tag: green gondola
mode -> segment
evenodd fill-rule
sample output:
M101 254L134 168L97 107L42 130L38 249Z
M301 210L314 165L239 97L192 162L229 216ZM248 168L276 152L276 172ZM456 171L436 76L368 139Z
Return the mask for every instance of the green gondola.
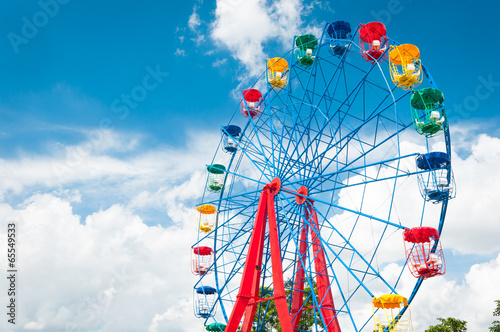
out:
M443 94L440 90L433 88L425 88L418 90L414 90L410 101L412 109L412 115L414 127L418 133L427 137L431 137L436 135L446 129L446 119Z

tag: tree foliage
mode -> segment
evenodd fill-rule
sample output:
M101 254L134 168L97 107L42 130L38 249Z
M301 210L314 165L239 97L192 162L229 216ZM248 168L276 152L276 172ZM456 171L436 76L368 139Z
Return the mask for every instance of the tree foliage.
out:
M450 317L449 317L445 319L441 318L437 318L441 323L437 325L433 326L431 326L424 332L466 332L467 330L467 322L462 320L457 319Z
M500 332L500 321L497 320L493 321L491 328L490 326L489 328L490 332ZM493 302L496 302L496 307L493 313L493 316L500 316L500 300L496 300Z
M496 302L496 306L497 304L496 308L493 313L494 316L500 316L500 300L496 300L493 302Z
M264 332L273 329L279 332L282 331L274 300L262 302L257 309L254 323L258 327L251 330L253 331ZM309 330L309 328L315 324L319 326L324 327L318 312L314 318L314 310L307 309L302 311L301 318L299 324L299 330ZM313 291L311 291L310 287L304 287L304 299L303 308L313 307L313 296L315 297L317 293L317 289L316 282L313 282ZM271 298L273 295L273 290L269 288L261 288L258 295L263 298ZM291 289L292 281L289 280L285 283L290 287L286 287L285 292L288 300L291 296Z

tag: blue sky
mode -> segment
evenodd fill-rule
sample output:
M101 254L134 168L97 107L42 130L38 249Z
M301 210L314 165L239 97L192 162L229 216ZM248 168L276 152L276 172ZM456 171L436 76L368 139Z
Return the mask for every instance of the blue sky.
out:
M93 126L103 117L116 118L116 114L109 112L113 101L139 84L147 73L145 67L158 67L169 76L147 95L125 120L119 122L119 129L147 131L163 142L182 142L182 128L215 126L226 120L234 110L234 102L229 95L244 74L237 59L232 58L220 42L216 43L209 35L215 7L215 3L149 1L145 4L134 1L112 2L88 2L71 1L60 5L54 17L49 19L27 43L15 43L4 37L0 45L1 67L0 87L3 105L15 111L22 107L23 118L6 115L1 125L10 127L23 122L25 130L15 136L46 135L36 124L38 120L53 124ZM493 2L470 2L419 2L402 0L383 2L358 1L355 9L349 2L339 1L322 10L317 6L303 21L320 24L329 20L344 19L354 24L378 19L385 23L391 37L400 42L410 42L420 47L422 58L445 94L451 119L460 119L465 116L484 118L496 117L494 104L498 104L498 95L493 93L485 100L480 100L480 110L453 114L455 104L463 104L466 97L474 94L483 76L486 80L493 74L492 82L499 82L495 75L500 70L496 56ZM11 32L21 36L25 17L31 21L41 9L37 1L3 4L1 29L4 36ZM88 102L92 110L80 105L64 105L67 90ZM201 23L191 30L186 22L195 7ZM277 39L269 38L264 44L266 54L271 55ZM27 149L33 148L33 139L20 145ZM278 45L274 53L283 52ZM18 140L9 147L19 146ZM176 50L181 50L183 55L176 55ZM56 131L51 137L62 134ZM196 38L204 38L197 43ZM217 68L213 65L222 62Z
M288 1L288 12L278 24L273 7L287 1L255 1L247 20L234 24L230 19L243 0L195 1L124 1L32 0L19 2L0 2L0 208L3 221L17 220L25 239L26 275L47 268L62 272L65 265L52 262L55 252L65 252L55 260L72 261L71 243L82 245L81 264L74 265L75 275L61 280L27 277L19 286L36 294L24 304L15 330L63 331L68 320L91 331L119 331L118 314L128 313L134 318L133 331L170 331L166 324L179 324L176 331L198 326L190 311L190 281L180 281L165 263L165 252L172 257L168 264L180 267L188 257L183 248L190 244L179 239L195 229L188 223L193 214L191 206L199 198L205 174L203 166L210 161L218 143L220 125L225 125L238 109L235 90L250 85L264 69L264 57L278 56L288 50L294 34L323 27L325 21L346 20L353 25L378 20L386 24L389 36L398 42L418 45L422 59L445 96L457 166L458 198L450 205L449 244L450 276L433 282L435 287L474 296L479 286L473 280L491 285L480 277L500 274L500 248L492 236L500 233L495 216L500 191L492 185L500 183L497 169L499 138L500 70L497 20L498 4L492 1L421 1L411 0L367 1ZM465 319L485 331L494 305L487 303ZM465 309L452 308L431 313L432 318L465 314ZM103 312L86 318L89 306L85 299L96 300ZM62 285L53 289L54 298L45 302L44 281ZM108 285L124 267L132 280ZM73 279L83 283L81 291L64 296L74 288ZM133 302L150 302L141 312L134 311ZM88 272L96 255L100 273ZM138 279L159 287L149 292ZM37 239L37 235L47 236L35 245L29 245L27 240ZM256 24L261 17L271 20L269 26ZM150 257L132 267L128 263L140 261L142 254ZM490 292L500 299L498 286ZM97 219L108 226L99 228ZM3 225L0 234L6 236Z
M198 47L191 39L199 35L186 28L186 21L193 9L193 3L171 5L160 2L151 2L146 6L137 2L107 2L104 6L97 2L93 5L89 3L73 2L61 6L57 15L38 31L37 35L26 44L19 44L17 55L6 38L2 42L2 74L3 99L10 106L28 108L23 115L28 122L32 115L51 124L94 126L103 117L117 118L110 110L113 101L123 94L130 94L132 88L141 83L147 72L145 67L160 68L161 73L168 73L168 77L137 106L126 120L119 123L120 128L147 131L167 142L182 142L180 129L188 126L199 127L207 121L211 124L219 123L229 113L228 92L234 85L229 67L221 70L212 68L212 63L217 60L217 56L204 56L205 52L216 51L216 46L206 43ZM1 22L5 33L12 31L21 35L22 23L19 17L31 17L41 8L34 0L29 7L25 5L7 9L10 13L9 20ZM89 102L92 111L77 105L61 108L65 94L64 89L68 89L77 96ZM43 99L32 106L25 93L31 93ZM187 56L175 56L176 49L185 47ZM208 14L212 9L208 3L204 8ZM179 39L182 35L186 38L182 46ZM55 91L59 86L64 91ZM227 54L219 55L225 58Z

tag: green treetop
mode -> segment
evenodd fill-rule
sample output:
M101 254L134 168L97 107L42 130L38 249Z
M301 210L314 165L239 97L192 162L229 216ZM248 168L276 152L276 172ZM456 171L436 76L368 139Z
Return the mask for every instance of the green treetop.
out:
M490 332L500 332L500 321L496 320L491 324L494 324L490 327L489 328ZM500 316L500 300L496 300L493 302L496 302L496 307L493 313L493 316Z
M437 318L441 323L439 324L434 326L430 326L425 332L466 332L467 330L467 322L465 321L449 317L445 319L441 318Z

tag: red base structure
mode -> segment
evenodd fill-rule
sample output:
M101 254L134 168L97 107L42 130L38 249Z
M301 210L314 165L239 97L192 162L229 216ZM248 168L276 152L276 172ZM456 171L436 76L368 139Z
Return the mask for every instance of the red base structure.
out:
M299 248L300 258L298 262L294 283L294 290L290 312L287 303L283 277L283 273L274 198L282 188L280 180L276 177L272 182L265 186L261 194L239 290L225 332L236 332L244 315L243 323L240 328L242 332L251 332L258 304L263 301L274 299L281 327L283 332L291 332L298 329L303 307L303 293L305 281L305 267L307 254L309 225L311 225L312 248L313 248L319 306L321 315L325 323L325 327L328 332L341 332L337 318L330 286L323 246L320 241L317 215L313 205L313 201L307 198L307 190L304 186L296 192L284 189L282 190L296 195L296 201L300 204L306 203L306 221L302 221ZM271 254L272 272L274 296L270 298L260 298L259 293L266 224L267 219L269 223L269 241Z

